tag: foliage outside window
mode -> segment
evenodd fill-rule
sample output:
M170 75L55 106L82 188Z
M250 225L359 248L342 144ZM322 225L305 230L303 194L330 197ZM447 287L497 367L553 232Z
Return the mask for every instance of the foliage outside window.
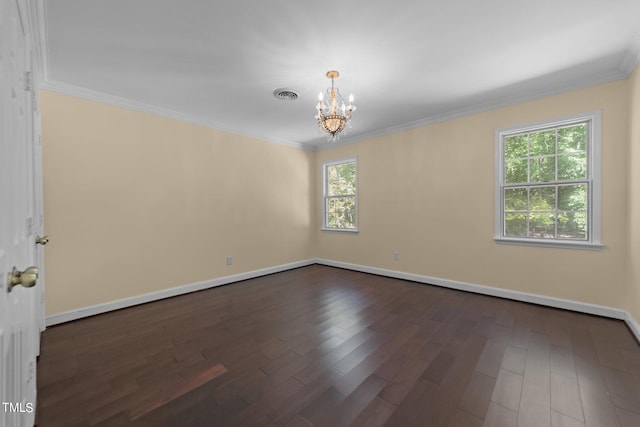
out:
M497 132L497 152L499 156L499 172L497 176L497 199L496 239L509 242L571 247L576 246L595 248L600 247L599 236L599 203L600 197L599 158L599 113L594 113L553 122L548 122L527 127L510 129Z
M328 230L351 231L357 231L357 168L355 159L344 160L344 161L328 163L324 165L324 219L323 228Z

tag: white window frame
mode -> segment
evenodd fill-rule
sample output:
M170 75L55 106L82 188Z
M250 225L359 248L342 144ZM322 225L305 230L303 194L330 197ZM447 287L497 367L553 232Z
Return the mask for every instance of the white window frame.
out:
M601 110L589 112L522 125L499 129L495 130L495 227L494 238L497 243L548 247L598 250L604 247L601 241L601 145ZM504 142L506 137L517 134L565 126L582 122L586 122L588 127L587 156L587 170L588 194L587 210L588 220L588 239L584 240L550 239L523 237L508 237L504 235L504 188L508 186L504 184L504 173L505 167L504 154ZM553 183L562 183L562 181L553 181Z
M323 176L323 187L322 210L322 230L327 231L331 231L353 233L358 233L358 191L359 186L358 179L358 167L357 158L348 158L346 159L338 160L324 163L322 168ZM347 163L354 163L356 168L356 193L351 195L345 195L347 196L355 198L354 204L355 206L355 211L354 228L336 228L328 226L328 211L327 209L328 201L332 196L328 196L328 176L327 171L328 167ZM339 197L344 197L344 195Z

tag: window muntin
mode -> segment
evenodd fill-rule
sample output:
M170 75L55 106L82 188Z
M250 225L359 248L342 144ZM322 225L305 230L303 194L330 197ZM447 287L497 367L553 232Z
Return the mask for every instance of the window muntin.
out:
M328 230L351 231L357 231L357 166L355 158L341 161L324 164L324 199L323 228Z
M599 149L599 112L526 127L498 131L496 140L500 171L497 175L497 201L496 240L535 244L572 246L579 245L600 247L599 236L599 188Z

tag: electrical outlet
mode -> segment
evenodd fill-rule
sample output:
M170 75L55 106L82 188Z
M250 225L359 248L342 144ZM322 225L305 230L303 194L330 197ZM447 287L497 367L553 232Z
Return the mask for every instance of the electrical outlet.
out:
M232 265L233 263L233 261L232 256L227 256L226 260L226 264L228 265Z
M398 261L399 259L399 253L398 251L394 251L393 253L393 257L394 261Z

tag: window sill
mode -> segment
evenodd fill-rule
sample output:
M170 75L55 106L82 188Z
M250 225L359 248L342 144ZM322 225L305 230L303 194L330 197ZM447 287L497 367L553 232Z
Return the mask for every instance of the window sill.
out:
M605 245L598 243L558 240L550 241L551 240L535 239L523 239L513 238L495 237L494 240L499 244L545 247L554 248L589 250L602 250Z
M356 228L357 229L347 229L329 228L323 227L322 226L321 231L335 232L342 233L357 233L360 231Z

